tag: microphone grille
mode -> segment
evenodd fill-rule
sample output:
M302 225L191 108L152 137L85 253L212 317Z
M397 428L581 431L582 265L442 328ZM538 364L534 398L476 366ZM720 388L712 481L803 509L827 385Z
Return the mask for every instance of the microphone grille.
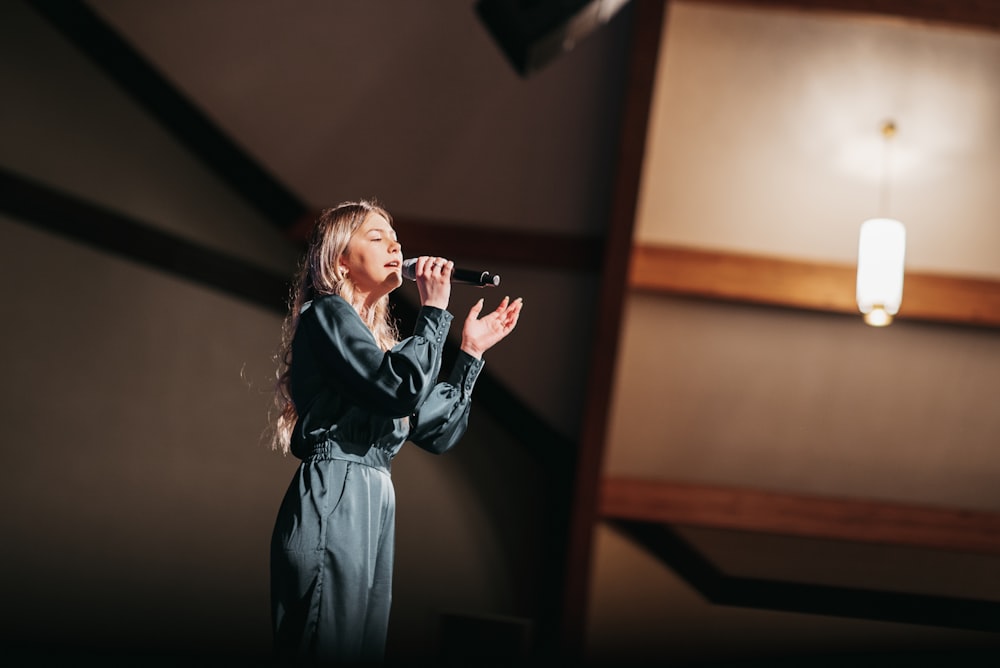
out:
M401 265L401 272L403 277L414 282L416 279L416 271L415 267L417 260L416 258L411 258L407 259L404 259Z

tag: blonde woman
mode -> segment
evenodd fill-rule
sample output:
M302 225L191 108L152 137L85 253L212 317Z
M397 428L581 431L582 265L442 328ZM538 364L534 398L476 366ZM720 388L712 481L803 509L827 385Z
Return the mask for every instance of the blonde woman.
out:
M284 324L277 385L273 446L301 460L279 509L271 542L271 585L274 640L278 656L290 662L377 661L383 659L390 607L394 545L395 499L389 463L407 440L432 453L442 453L455 446L467 428L472 390L484 363L482 355L516 328L523 301L504 298L496 309L480 318L484 300L477 301L463 323L460 351L446 381L439 382L443 347L453 316L447 311L454 263L439 257L419 256L415 270L421 304L413 334L401 340L388 312L388 294L401 285L403 256L389 213L373 201L346 202L322 212L316 223L294 287L292 303Z

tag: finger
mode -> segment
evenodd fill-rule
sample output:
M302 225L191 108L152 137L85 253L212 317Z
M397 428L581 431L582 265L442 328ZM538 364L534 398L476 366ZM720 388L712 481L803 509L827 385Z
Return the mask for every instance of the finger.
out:
M502 310L506 313L511 313L516 310L520 310L522 303L522 299L520 297L512 301L508 301L505 297L504 303L502 305Z
M433 257L432 259L431 268L433 272L439 275L444 275L446 274L449 261L442 257Z
M484 303L484 299L480 298L470 309L469 314L466 320L476 320L483 307Z
M512 329L516 324L519 318L520 313L523 306L523 301L521 298L517 298L511 305L506 314L505 325L506 326Z

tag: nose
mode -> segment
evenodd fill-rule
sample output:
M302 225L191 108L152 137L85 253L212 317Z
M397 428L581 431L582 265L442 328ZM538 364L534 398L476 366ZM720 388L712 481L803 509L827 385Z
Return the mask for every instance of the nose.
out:
M397 240L393 240L390 245L389 250L390 253L401 253L401 245Z

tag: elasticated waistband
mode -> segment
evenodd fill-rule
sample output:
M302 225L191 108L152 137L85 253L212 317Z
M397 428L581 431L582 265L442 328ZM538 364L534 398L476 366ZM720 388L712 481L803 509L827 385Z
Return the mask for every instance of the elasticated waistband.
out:
M386 473L390 473L391 456L386 451L374 446L368 447L365 456L345 452L337 442L330 441L314 445L310 454L302 461L318 461L334 459L355 462L380 470ZM351 448L358 451L362 448Z

